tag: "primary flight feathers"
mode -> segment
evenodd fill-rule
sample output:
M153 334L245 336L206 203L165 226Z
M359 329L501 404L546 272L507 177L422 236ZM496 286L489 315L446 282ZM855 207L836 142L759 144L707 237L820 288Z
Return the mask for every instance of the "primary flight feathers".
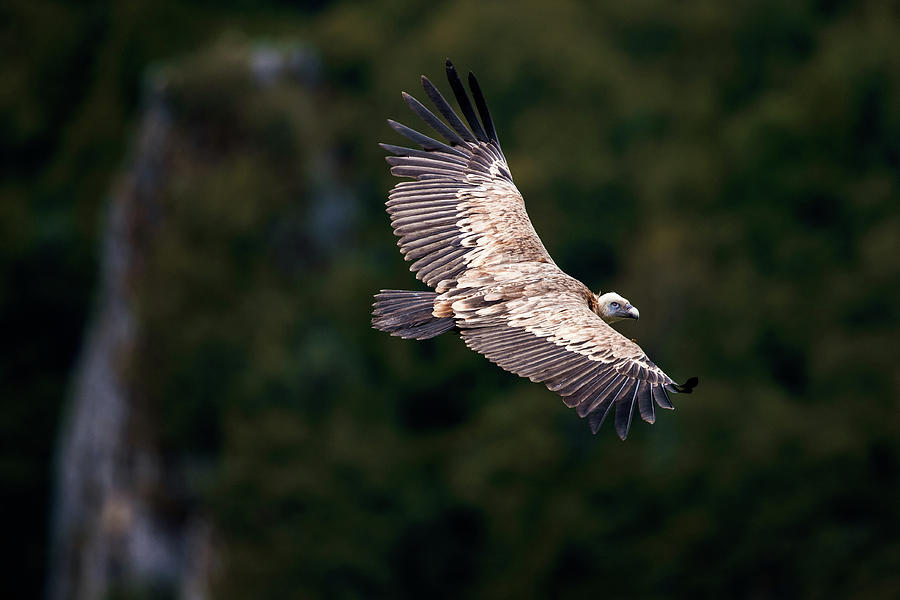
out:
M383 144L393 175L414 179L398 183L389 194L387 209L401 251L417 278L435 291L431 292L383 290L375 297L373 325L380 330L408 339L427 339L452 329L457 329L467 346L507 370L545 385L588 420L594 434L615 407L615 428L622 440L627 436L635 406L645 421L655 421L655 407L674 408L666 393L690 393L697 383L696 377L679 386L648 358L639 346L613 329L608 323L639 316L637 309L616 293L594 294L584 284L564 273L551 259L529 220L521 194L515 187L483 94L471 72L468 78L474 107L454 66L447 60L446 74L466 124L429 80L422 76L424 91L445 122L409 94L402 94L409 107L445 141L440 141L389 119L390 126L423 149Z

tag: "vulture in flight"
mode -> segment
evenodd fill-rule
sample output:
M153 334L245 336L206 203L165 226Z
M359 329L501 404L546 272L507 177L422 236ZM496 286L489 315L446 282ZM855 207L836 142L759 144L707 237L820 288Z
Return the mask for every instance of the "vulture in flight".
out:
M673 409L668 393L690 393L699 381L695 376L679 386L644 354L639 346L609 325L623 319L638 319L639 311L626 299L612 291L599 295L558 267L548 253L529 220L522 195L516 188L480 87L471 72L468 77L471 99L453 65L447 60L446 74L465 123L429 79L422 75L423 90L442 119L409 94L402 95L409 106L443 141L388 119L389 126L422 149L383 144L392 175L413 179L397 183L388 195L387 211L403 257L412 263L410 270L433 291L382 290L375 297L373 327L402 338L422 340L456 329L467 346L508 371L541 383L561 396L566 405L587 419L594 434L614 409L615 428L621 440L627 437L635 407L646 422L655 422L655 406Z

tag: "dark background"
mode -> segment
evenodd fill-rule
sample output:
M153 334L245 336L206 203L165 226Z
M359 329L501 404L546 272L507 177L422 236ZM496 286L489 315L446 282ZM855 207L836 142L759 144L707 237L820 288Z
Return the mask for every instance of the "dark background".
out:
M123 369L148 418L147 435L179 473L192 507L213 523L219 559L213 597L672 597L897 597L900 593L900 371L896 366L900 324L900 14L889 2L748 2L521 3L313 2L300 9L278 2L94 2L70 4L28 0L3 3L0 73L0 396L0 471L5 567L30 597L40 594L46 579L55 450L78 353L96 305L100 242L111 192L127 166L149 81L162 76L178 140L154 208L162 215L145 241L131 293L143 336ZM382 206L392 179L375 142L400 143L384 118L417 124L398 94L404 89L423 98L417 76L427 73L442 90L444 57L480 76L503 147L537 230L560 266L595 289L620 291L641 309L642 320L619 327L675 379L699 374L701 386L650 426L637 422L623 444L608 425L596 436L551 391L498 370L451 335L416 344L369 329L371 294L379 288L421 288L401 261ZM301 47L315 66L302 84L249 85L240 67L260 44Z

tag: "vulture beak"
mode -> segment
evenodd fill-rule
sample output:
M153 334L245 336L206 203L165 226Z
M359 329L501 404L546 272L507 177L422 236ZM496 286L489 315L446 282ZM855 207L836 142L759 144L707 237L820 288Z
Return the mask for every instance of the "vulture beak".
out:
M636 320L639 319L640 314L638 309L629 303L624 307L627 312L628 317Z

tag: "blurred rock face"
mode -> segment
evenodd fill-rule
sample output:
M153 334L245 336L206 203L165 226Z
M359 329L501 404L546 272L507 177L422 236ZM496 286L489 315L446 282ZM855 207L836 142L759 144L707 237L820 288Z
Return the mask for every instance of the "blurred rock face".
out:
M114 584L137 577L176 579L181 575L173 563L177 540L164 529L156 527L157 521L138 490L159 484L130 468L135 460L158 461L158 457L134 446L130 431L134 400L123 371L138 339L129 279L133 276L138 248L131 233L140 203L154 202L165 176L163 159L171 123L158 89L150 93L135 151L134 164L112 195L103 244L101 285L95 318L87 337L75 380L68 423L64 431L60 450L55 528L54 571L51 584L51 598L103 598Z
M140 126L128 168L110 196L102 249L101 282L93 319L74 378L69 414L60 439L49 595L53 600L106 598L113 594L159 593L193 599L209 598L209 582L216 557L209 518L200 507L198 473L202 476L210 448L192 442L199 418L171 436L167 430L167 401L181 401L179 394L160 391L158 373L147 366L154 361L154 345L171 322L152 332L148 329L170 316L154 312L170 293L197 291L175 289L182 283L158 271L168 258L160 258L169 242L191 238L180 213L228 211L232 197L226 193L205 198L212 206L191 208L197 197L189 192L172 201L179 185L206 184L231 162L259 150L275 153L286 149L290 165L299 124L308 116L291 110L286 101L310 96L319 78L318 60L311 50L299 47L251 46L233 41L153 73L146 87ZM316 156L319 176L310 186L310 214L340 234L348 232L355 198L334 180L334 162L323 153ZM313 245L326 254L339 239L278 222L263 230L273 254L288 253L282 262L293 265L295 248ZM300 192L306 188L303 165L292 165L300 174L288 189ZM259 190L251 170L246 190ZM235 226L253 230L259 225L252 220ZM235 231L226 229L218 243L232 238Z

